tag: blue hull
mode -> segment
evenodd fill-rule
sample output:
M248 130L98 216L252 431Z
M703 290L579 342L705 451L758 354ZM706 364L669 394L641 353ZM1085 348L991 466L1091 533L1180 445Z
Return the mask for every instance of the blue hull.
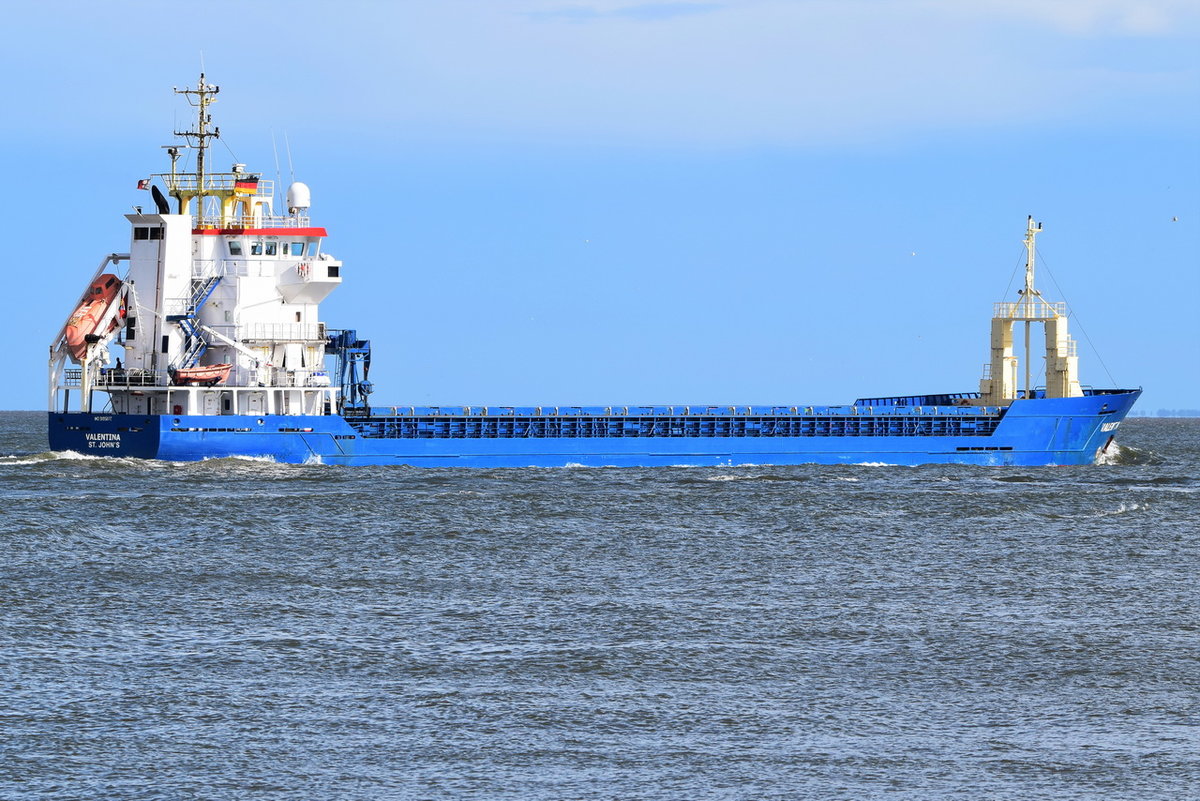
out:
M691 436L531 436L531 432L502 435L447 435L439 438L411 427L409 436L371 435L372 429L337 416L159 416L68 413L49 413L50 448L93 455L186 461L233 457L265 457L279 462L342 465L407 465L436 467L697 466L885 463L903 465L948 463L986 465L1092 465L1140 394L1139 389L1063 399L1016 400L986 435L846 435L845 422L863 420L862 410L829 412L817 419L836 423L816 435L782 436L755 432L754 436L711 435ZM942 410L896 409L888 415L893 423L899 417L926 424L955 419ZM416 420L421 412L386 418L393 425ZM601 418L616 425L617 418Z

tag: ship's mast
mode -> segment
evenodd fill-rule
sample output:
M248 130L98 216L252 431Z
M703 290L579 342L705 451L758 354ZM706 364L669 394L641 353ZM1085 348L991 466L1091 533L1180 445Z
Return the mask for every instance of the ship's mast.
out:
M1035 286L1036 252L1035 240L1043 226L1029 216L1024 241L1027 254L1024 286L1015 302L1003 302L995 304L991 328L991 357L980 385L980 394L986 404L1005 405L1018 398L1033 399L1031 323L1041 323L1045 331L1045 398L1081 397L1084 393L1078 379L1078 361L1075 342L1069 335L1066 303L1048 303ZM1014 355L1014 330L1016 322L1024 322L1025 350L1024 390L1019 388L1018 379L1019 360Z
M1041 223L1035 223L1031 214L1027 222L1027 231L1024 241L1027 253L1024 288L1022 292L1025 320L1024 324L1025 342L1025 398L1032 398L1031 363L1031 319L1035 317L1033 304L1034 298L1040 295L1034 287L1036 249L1035 242L1035 237L1041 230Z
M197 151L196 173L197 183L197 222L204 216L203 206L205 194L205 156L209 138L220 138L219 128L215 127L210 131L211 115L207 112L208 105L215 101L215 96L220 90L218 86L206 84L203 71L199 77L196 89L175 89L175 93L185 95L190 104L198 109L196 130L190 131L175 131L175 135L188 138L190 144L194 138Z

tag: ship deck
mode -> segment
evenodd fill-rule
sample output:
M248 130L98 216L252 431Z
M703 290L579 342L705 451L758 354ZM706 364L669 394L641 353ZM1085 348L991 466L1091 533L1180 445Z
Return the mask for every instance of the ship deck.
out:
M367 438L430 439L523 438L774 437L868 436L873 437L919 436L990 436L1005 414L1005 407L953 406L842 405L838 406L678 406L572 407L374 407L369 413L344 415L358 435Z

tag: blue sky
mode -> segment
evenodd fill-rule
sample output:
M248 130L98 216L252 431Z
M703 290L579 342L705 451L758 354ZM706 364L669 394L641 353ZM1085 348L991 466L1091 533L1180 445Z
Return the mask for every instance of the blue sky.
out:
M212 113L224 136L214 152L218 166L239 160L275 177L271 136L289 141L296 177L312 187L314 220L331 231L325 248L346 261L345 284L322 307L329 325L355 328L374 342L375 401L382 404L836 403L867 395L974 390L986 357L991 304L1015 293L1026 214L1042 219L1040 289L1071 304L1085 384L1145 387L1142 410L1200 406L1200 8L1189 0L890 0L679 2L218 2L193 18L186 3L26 3L5 12L0 162L11 186L0 202L10 226L14 280L0 305L13 339L0 409L43 409L46 347L103 255L128 248L127 210L148 202L135 180L167 167L160 148L190 111L170 90L195 81L201 62L222 91Z

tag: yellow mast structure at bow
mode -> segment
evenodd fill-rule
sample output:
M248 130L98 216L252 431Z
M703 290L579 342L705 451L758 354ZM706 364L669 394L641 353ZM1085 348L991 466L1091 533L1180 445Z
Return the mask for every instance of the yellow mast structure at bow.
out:
M1017 301L995 303L991 328L991 357L980 385L980 391L986 404L1005 405L1020 397L1028 398L1033 396L1032 369L1031 323L1042 323L1045 331L1045 398L1079 397L1083 395L1078 376L1077 344L1069 335L1066 303L1061 302L1051 303L1035 288L1036 236L1042 229L1042 224L1029 216L1024 241L1027 253L1024 286ZM1018 392L1018 358L1014 355L1013 328L1015 322L1024 322L1025 344L1024 388Z

